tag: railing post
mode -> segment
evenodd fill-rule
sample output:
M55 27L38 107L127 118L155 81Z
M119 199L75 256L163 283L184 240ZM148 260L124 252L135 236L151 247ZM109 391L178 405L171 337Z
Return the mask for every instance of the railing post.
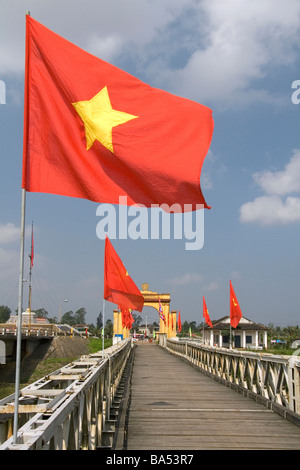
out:
M300 414L300 360L298 356L294 355L289 359L288 375L289 397L289 405L291 410L299 414Z

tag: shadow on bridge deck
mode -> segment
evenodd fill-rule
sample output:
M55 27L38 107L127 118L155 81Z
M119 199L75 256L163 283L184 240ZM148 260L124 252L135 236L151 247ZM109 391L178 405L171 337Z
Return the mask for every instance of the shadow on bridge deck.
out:
M131 388L131 398L128 418L127 443L126 450L209 450L214 449L225 450L229 449L246 450L285 450L300 449L300 428L263 406L212 380L179 358L172 355L158 345L140 342L135 349Z

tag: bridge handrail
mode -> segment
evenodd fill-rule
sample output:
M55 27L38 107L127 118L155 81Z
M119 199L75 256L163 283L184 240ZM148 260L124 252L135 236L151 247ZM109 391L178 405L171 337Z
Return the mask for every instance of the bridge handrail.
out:
M165 347L171 352L183 357L194 365L200 368L202 372L206 373L225 385L228 385L264 404L272 403L273 410L276 404L295 413L300 414L300 358L297 354L290 356L248 351L243 351L198 344L194 342L182 341L171 339L161 338L161 345Z
M61 450L82 449L93 450L100 446L102 441L102 434L109 419L111 405L129 355L132 347L131 339L125 339L107 349L86 356L82 356L78 359L32 384L20 391L19 408L20 417L23 423L19 429L17 443L13 443L13 435L0 444L0 450L35 450L48 449ZM14 394L0 401L0 413L7 413L8 419L13 420L14 400ZM0 425L0 439L5 433L5 429L12 429L12 424L1 420Z
M54 337L54 324L34 324L30 326L23 324L21 330L22 337L23 336ZM0 336L17 336L17 326L14 324L0 324Z

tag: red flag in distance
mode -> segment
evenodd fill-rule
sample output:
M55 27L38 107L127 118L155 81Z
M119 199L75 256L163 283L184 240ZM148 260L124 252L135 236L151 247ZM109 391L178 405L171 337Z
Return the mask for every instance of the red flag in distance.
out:
M242 313L235 293L230 279L230 323L233 328L236 328L242 316Z
M207 308L204 296L203 297L203 316L205 320L206 324L207 324L211 327L213 327L212 323L210 319L209 313Z
M180 311L179 309L178 317L177 328L177 329L179 333L182 329L181 318Z

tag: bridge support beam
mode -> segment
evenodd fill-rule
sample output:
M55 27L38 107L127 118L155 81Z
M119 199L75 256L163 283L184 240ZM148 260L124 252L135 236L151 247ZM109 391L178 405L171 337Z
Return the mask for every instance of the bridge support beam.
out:
M0 413L7 416L7 421L0 421L0 450L78 450L83 449L92 450L105 446L105 440L108 432L113 430L114 422L112 417L114 412L113 406L116 396L116 392L132 349L132 344L130 340L123 340L116 345L97 353L84 356L77 360L21 390L21 396L19 402L19 426L16 444L10 436L11 430L10 419L15 407L14 394L0 401Z

